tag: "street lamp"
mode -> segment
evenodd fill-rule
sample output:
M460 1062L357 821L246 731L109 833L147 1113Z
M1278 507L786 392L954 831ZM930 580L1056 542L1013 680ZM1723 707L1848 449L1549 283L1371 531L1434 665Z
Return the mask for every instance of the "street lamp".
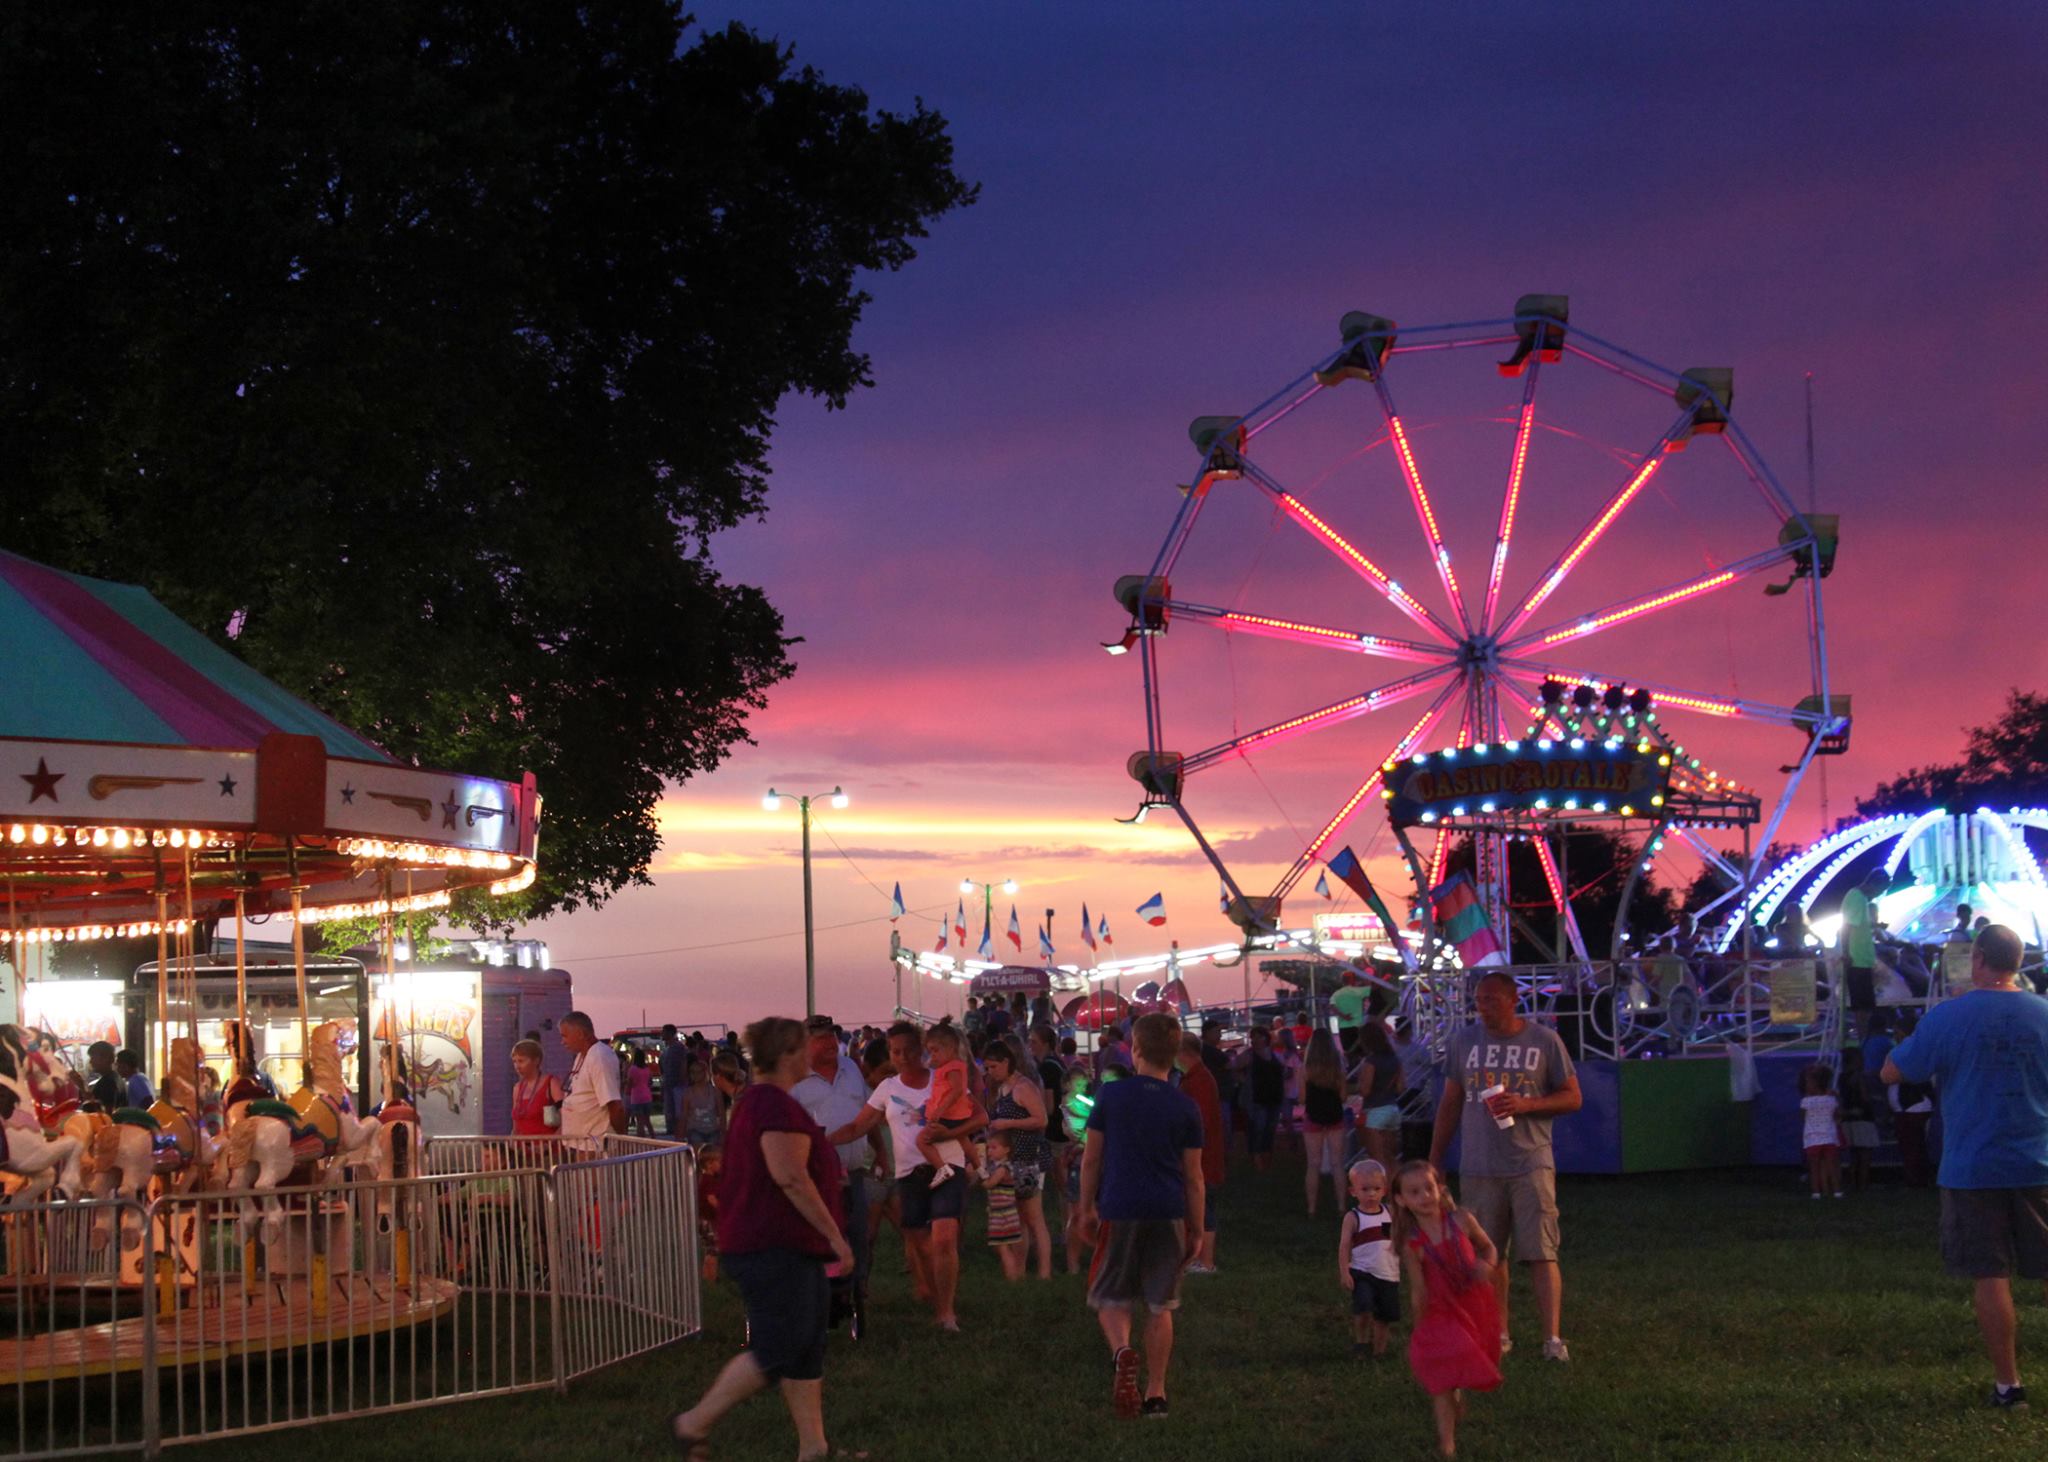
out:
M992 910L993 892L998 885L1007 896L1014 896L1018 891L1018 885L1014 879L1004 879L999 885L963 878L960 887L962 895L970 895L978 890L983 894L985 915L984 930L992 935Z
M830 806L839 811L849 806L849 799L841 787L835 785L830 794L813 794L796 797L801 815L806 986L805 1017L816 1014L815 989L815 963L810 829L812 802L829 796ZM763 798L763 808L769 812L779 811L784 796L771 787Z

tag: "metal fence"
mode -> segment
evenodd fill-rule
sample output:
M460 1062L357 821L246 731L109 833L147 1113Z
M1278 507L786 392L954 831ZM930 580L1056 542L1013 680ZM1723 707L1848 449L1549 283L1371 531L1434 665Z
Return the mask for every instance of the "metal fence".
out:
M477 1165L450 1172L445 1145L423 1176L315 1187L167 1195L151 1203L67 1203L0 1209L1 1296L15 1311L0 1335L0 1445L25 1458L142 1450L535 1389L565 1389L572 1378L695 1333L700 1326L694 1157L685 1145L628 1140L607 1156L540 1141L476 1149Z

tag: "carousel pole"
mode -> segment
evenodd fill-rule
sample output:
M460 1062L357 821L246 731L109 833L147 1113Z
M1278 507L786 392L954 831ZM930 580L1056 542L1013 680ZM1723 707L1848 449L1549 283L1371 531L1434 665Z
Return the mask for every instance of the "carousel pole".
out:
M168 897L163 875L161 854L157 862L156 894L157 936L156 981L156 1014L154 1051L156 1080L161 1083L168 1069L169 1049L167 986L170 977L168 962Z
M292 924L292 951L298 1003L298 1020L300 1041L301 1085L307 1084L305 1077L305 1064L310 1058L310 1033L308 1013L309 1000L302 917L304 889L299 880L294 849L289 858L291 883L290 892Z
M186 961L186 975L184 983L187 999L187 1036L197 1050L198 963L193 903L191 855L188 849L184 862L183 910L184 926L179 939L180 950ZM167 1073L167 1068L160 1068L159 1080Z
M242 1073L241 1068L243 1049L249 1045L247 1006L247 976L245 922L245 892L238 887L235 896L235 1048L230 1053L229 1080L221 1087L224 1093Z
M384 1035L382 1056L384 1100L389 1101L396 1099L398 1051L392 1039L391 1007L396 993L396 946L395 919L391 906L391 878L388 867L382 875L384 909L382 923L384 963ZM375 1022L368 1022L371 1031L375 1029Z

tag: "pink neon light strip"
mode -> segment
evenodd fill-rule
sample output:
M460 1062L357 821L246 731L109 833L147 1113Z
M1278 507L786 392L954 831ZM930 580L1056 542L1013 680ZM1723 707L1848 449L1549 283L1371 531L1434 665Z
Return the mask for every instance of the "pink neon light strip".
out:
M1320 517L1289 493L1268 489L1279 507L1340 557L1356 572L1373 584L1398 609L1419 625L1449 642L1455 642L1457 637L1426 608L1379 567Z
M1505 638L1526 622L1563 582L1577 562L1587 553L1619 515L1650 481L1666 459L1661 450L1653 453L1558 561L1521 606L1501 632L1501 637Z
M1391 408L1391 399L1386 397L1382 385L1383 399L1387 400L1389 429L1405 479L1429 544L1434 562L1455 614L1461 623L1468 620L1457 581L1451 565L1449 552L1439 528L1401 419Z
M1297 735L1330 723L1370 712L1412 697L1426 689L1443 672L1439 670L1419 674L1246 734L1188 759L1184 766L1190 770L1209 765L1225 756L1283 737Z
M1388 658L1440 664L1450 652L1444 648L1346 630L1237 611L1226 611L1211 617L1225 629L1308 643L1327 644Z
M1384 774L1384 765L1376 768L1346 801L1311 842L1295 866L1300 869L1315 861L1324 848L1351 816L1359 804L1381 784ZM1442 715L1454 686L1449 688L1403 735L1385 761L1397 761L1412 752L1413 748Z
M1534 414L1533 395L1535 368L1532 363L1514 446L1481 621L1482 630L1491 626L1499 601L1501 584L1504 575L1533 426Z
M1731 582L1741 576L1733 570L1725 570L1655 596L1649 597L1553 631L1535 640L1538 645L1546 646L1590 634L1618 623L1688 599Z

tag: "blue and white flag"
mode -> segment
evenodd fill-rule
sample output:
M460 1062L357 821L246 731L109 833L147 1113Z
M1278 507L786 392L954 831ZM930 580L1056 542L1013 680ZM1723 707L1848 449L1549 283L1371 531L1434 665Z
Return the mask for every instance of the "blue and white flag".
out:
M1022 948L1021 927L1014 904L1010 915L1007 933L1008 938L1020 953Z
M1084 944L1091 950L1095 950L1098 946L1092 923L1085 901L1081 917L1081 936Z
M906 912L900 881L894 885L892 900L892 911L890 917L892 921L901 918Z
M978 957L984 960L990 960L993 954L991 932L986 911L985 913L984 929L980 942L978 953Z
M1041 959L1049 964L1053 959L1056 952L1048 929L1040 926L1038 933Z
M1327 881L1327 872L1320 872L1314 891L1325 900L1329 901L1333 899L1332 891Z

